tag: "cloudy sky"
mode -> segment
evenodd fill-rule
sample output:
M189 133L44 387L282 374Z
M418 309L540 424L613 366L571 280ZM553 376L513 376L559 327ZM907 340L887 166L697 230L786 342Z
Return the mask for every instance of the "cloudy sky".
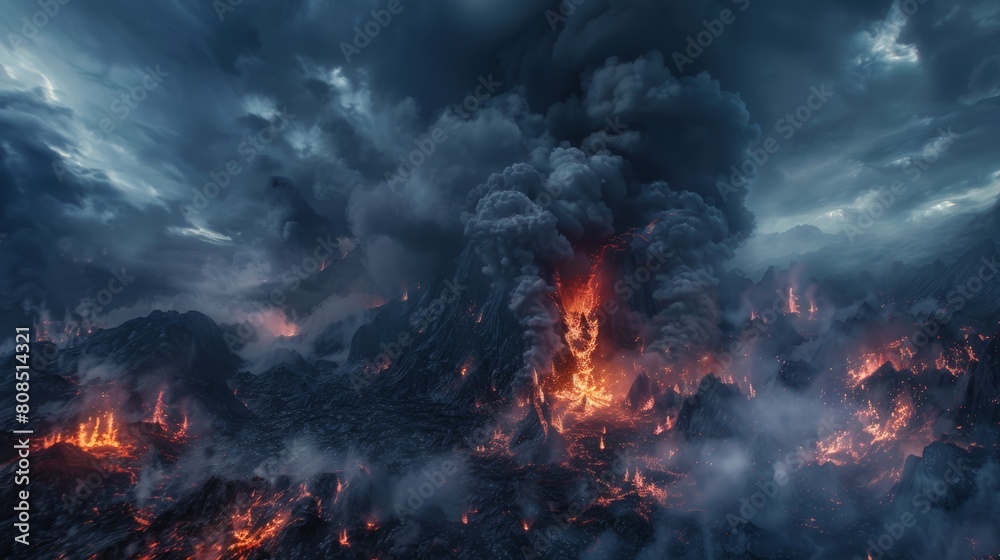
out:
M693 192L720 209L739 248L732 263L749 271L798 259L828 271L931 259L998 232L1000 163L1000 5L991 0L845 0L826 2L739 0L672 2L645 0L575 0L578 4L521 0L362 1L358 0L88 2L71 1L45 10L28 1L4 9L0 81L0 160L2 307L7 312L66 316L88 298L102 299L100 313L119 321L155 308L198 309L227 322L279 289L284 313L300 319L331 294L309 259L341 271L337 281L387 299L429 278L466 245L463 218L476 207L470 194L516 163L559 171L559 146L592 149L603 134L605 154L628 156L631 173ZM415 169L395 178L401 161L424 146ZM601 224L590 214L575 223L582 233ZM750 187L733 170L746 165Z

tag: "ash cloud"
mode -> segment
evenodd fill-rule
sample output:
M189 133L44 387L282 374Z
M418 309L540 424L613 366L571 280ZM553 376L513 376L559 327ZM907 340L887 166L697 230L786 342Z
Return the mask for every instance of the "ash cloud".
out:
M544 211L521 192L498 190L487 195L477 203L475 214L466 220L466 234L485 263L484 274L510 282L510 307L524 329L529 347L525 354L525 365L537 372L547 370L557 352L563 345L555 327L561 323L561 316L555 304L548 296L555 289L542 274L541 266L551 267L572 256L572 248L566 239L556 230L556 218L550 213ZM511 173L498 182L517 181L516 174ZM529 170L521 169L527 176L532 177Z
M211 390L229 412L251 406L260 415L219 430L219 444L198 444L174 472L201 480L213 473L264 474L275 486L324 478L316 494L335 502L335 483L351 481L349 506L329 516L306 514L330 556L339 553L337 525L393 503L379 488L401 489L469 423L467 408L504 393L508 353L522 354L527 369L545 369L563 352L555 279L580 279L597 252L613 245L606 272L613 282L649 257L664 258L651 280L619 303L627 312L612 318L616 354L614 367L677 366L739 339L753 338L731 375L739 387L704 381L704 395L683 395L644 378L654 418L641 437L684 412L684 423L653 444L666 469L633 465L621 487L642 491L636 474L657 475L677 510L628 511L607 528L597 522L564 528L557 548L588 557L694 557L707 547L714 556L843 556L897 514L871 502L871 495L908 503L886 475L906 457L874 458L862 465L805 464L753 522L730 531L723 519L776 473L773 462L808 441L819 412L842 418L901 394L941 416L934 435L990 408L979 394L962 402L965 377L880 366L874 389L860 388L838 403L849 358L883 330L901 337L925 324L966 270L980 267L980 253L959 264L933 260L998 234L997 10L989 1L929 2L900 18L901 1L751 2L690 65L677 69L672 56L736 1L587 0L556 25L544 13L567 2L408 2L363 52L347 62L340 48L371 15L371 1L242 2L222 18L208 2L66 4L37 37L15 51L5 41L0 81L0 217L0 315L79 319L77 309L124 269L138 279L92 319L115 329L95 333L125 363L180 331L174 327L130 339L129 330L166 318L151 311L199 309L224 325L211 339L236 335L244 345ZM526 535L510 503L533 514L558 503L582 476L565 467L567 449L550 430L545 466L515 481L506 456L472 457L458 488L444 490L414 522L435 528L459 514L460 494L482 492L483 541L513 543ZM937 507L903 546L933 547L941 558L966 552L954 538L964 526L985 546L995 545L990 518L996 495L995 442L972 497L947 513ZM418 293L468 255L505 297L501 305L479 285L443 310L427 336L410 328L400 293ZM741 189L724 195L714 186L819 85L828 83L837 94ZM952 128L962 139L910 184L861 244L839 238L877 187L900 177L939 130ZM361 322L379 326L366 349L412 336L405 355L361 397L345 385L338 365ZM941 457L976 459L977 452L943 444L925 448L918 437L898 482L903 491L930 480ZM99 139L93 133L150 64L165 69L164 83ZM380 542L405 542L404 555L440 558L459 547L455 531L430 544L390 525ZM75 411L72 383L134 373L88 363L85 370L43 380ZM989 335L996 292L991 284L946 332L968 327ZM488 436L490 449L531 448L553 411L539 406L513 442ZM314 252L318 239L343 239L346 250L306 278L295 272ZM810 321L768 306L791 287L822 307ZM231 160L242 167L197 214L178 210L204 192ZM433 149L403 182L389 186L384 177L431 137ZM844 542L791 543L813 517L829 521L819 534L845 536ZM140 479L137 492L144 500L170 470L155 467ZM461 117L454 110L485 81L497 87ZM263 145L247 148L286 111L295 117ZM584 435L576 444L615 447L613 431ZM211 482L184 507L221 503ZM11 8L4 31L17 30L30 5ZM254 314L271 319L243 338L238 327ZM214 412L193 407L191 421L211 423ZM41 411L67 423L76 421L53 404ZM838 482L842 471L866 484L863 490ZM746 318L753 310L776 318L767 324ZM792 261L805 263L793 273L774 272ZM407 398L389 405L386 387ZM754 278L725 271L735 263ZM272 443L307 430L288 445Z

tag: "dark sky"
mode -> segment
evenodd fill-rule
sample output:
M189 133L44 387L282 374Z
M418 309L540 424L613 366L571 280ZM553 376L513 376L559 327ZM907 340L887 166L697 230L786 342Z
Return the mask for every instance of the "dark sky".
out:
M11 3L4 8L0 84L1 307L61 317L108 286L116 271L136 278L98 313L113 324L156 308L204 310L219 321L235 321L276 285L290 291L289 272L332 242L337 247L328 265L356 246L369 292L390 298L428 278L466 244L463 217L476 208L469 194L511 165L526 163L580 186L579 164L556 156L558 146L591 147L613 115L624 115L629 129L611 138L610 154L626 154L629 174L694 192L721 209L737 248L734 266L754 271L795 258L840 271L951 254L972 240L996 234L1000 170L1000 5L995 0L890 2L885 0L668 2L649 0L584 0L566 17L554 17L559 4L528 0L354 1L241 1L85 2L76 0L49 16L33 2ZM620 206L580 204L571 210L554 204L561 232L575 242L611 220L628 220ZM759 155L770 137L772 151L748 188L722 202L718 188L745 159L747 146ZM384 175L421 144L434 149L407 179L388 187ZM351 297L336 296L330 316L351 312ZM355 26L378 31L373 39L356 42ZM478 92L489 99L470 101L468 110L448 109ZM307 311L289 308L282 311L300 319ZM592 161L594 176L609 177Z

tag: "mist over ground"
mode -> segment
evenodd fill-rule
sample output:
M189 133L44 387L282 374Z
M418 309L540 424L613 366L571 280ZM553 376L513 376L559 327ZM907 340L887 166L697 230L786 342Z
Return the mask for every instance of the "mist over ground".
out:
M987 1L655 2L649 0L376 2L183 0L147 6L121 2L26 4L5 12L0 102L0 321L32 330L29 358L12 335L0 342L11 366L30 361L31 545L7 539L0 552L23 558L740 558L977 558L999 553L1000 380L998 244L1000 240L1000 7ZM0 492L17 506L17 435L7 432ZM16 407L20 387L0 400Z

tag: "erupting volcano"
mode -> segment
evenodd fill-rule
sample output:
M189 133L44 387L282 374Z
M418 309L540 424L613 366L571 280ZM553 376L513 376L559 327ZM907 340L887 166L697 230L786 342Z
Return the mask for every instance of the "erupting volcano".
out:
M583 414L608 406L611 402L612 397L605 386L606 380L602 378L601 372L594 372L597 367L595 353L598 346L601 319L599 315L600 295L599 273L600 261L596 261L588 276L571 285L565 285L557 280L557 291L565 327L565 341L572 358L567 374L562 374L562 389L556 391L555 398L565 402L564 406L569 410L578 410Z
M810 2L583 0L151 2L9 2L0 79L0 279L8 389L0 397L8 427L0 454L1 524L16 535L0 542L0 559L93 560L966 560L1000 556L1000 175L996 159L1000 122L1000 13L995 0L889 0Z
M200 314L161 313L94 335L80 347L108 355L118 378L75 375L93 365L68 348L42 381L82 412L53 420L39 450L40 472L52 486L47 498L70 504L50 519L77 519L111 535L126 529L128 536L90 541L78 557L257 559L269 557L310 558L319 550L336 557L479 557L490 543L513 541L530 556L550 556L556 539L579 553L610 535L607 523L619 519L618 546L650 546L641 534L658 535L674 550L692 550L695 534L729 543L723 558L739 558L749 550L788 546L775 528L793 527L819 538L844 531L840 523L872 523L909 506L963 518L988 506L973 489L997 453L1000 350L995 333L978 332L982 323L943 328L929 344L899 334L910 317L861 307L841 321L822 309L805 317L791 302L795 295L771 287L790 304L762 313L767 284L748 285L743 300L752 308L694 363L680 366L646 350L661 331L634 320L635 309L648 297L638 292L618 301L623 309L607 314L623 258L589 260L585 274L552 274L552 289L544 295L558 315L551 327L561 343L547 369L532 372L533 393L525 394L517 376L503 377L501 364L516 364L522 351L516 346L491 354L481 346L509 326L479 317L498 293L477 273L454 281L471 287L468 297L451 299L434 324L415 329L423 342L381 364L379 376L358 379L338 374L340 366L287 361L260 375L241 374L218 326ZM746 509L757 489L773 486L790 498L803 493L813 497L790 510L777 503ZM102 346L135 329L129 344L159 344L157 375L125 347ZM420 309L433 294L419 293L376 310L390 325ZM214 464L250 465L224 478L187 479ZM961 465L961 481L933 494L935 472ZM824 545L851 555L866 548L863 531L855 539ZM429 384L404 369L420 364L452 364L429 368L441 381ZM461 323L469 333L442 347L435 337ZM445 540L407 539L411 531L432 532ZM293 426L306 430L291 440L272 437ZM844 520L831 513L858 502ZM460 404L471 390L471 406Z

